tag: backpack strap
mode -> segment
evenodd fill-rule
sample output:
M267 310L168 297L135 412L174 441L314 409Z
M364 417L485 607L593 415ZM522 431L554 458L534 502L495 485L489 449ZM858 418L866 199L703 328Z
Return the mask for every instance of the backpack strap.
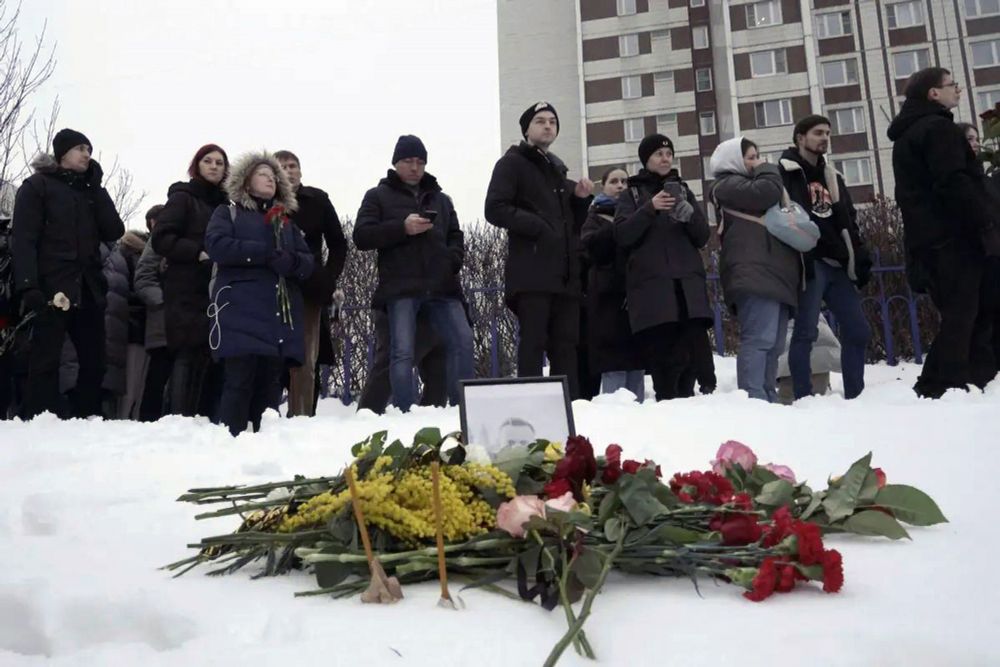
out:
M231 202L228 208L229 208L231 220L234 224L235 223L237 214L236 205L232 203Z

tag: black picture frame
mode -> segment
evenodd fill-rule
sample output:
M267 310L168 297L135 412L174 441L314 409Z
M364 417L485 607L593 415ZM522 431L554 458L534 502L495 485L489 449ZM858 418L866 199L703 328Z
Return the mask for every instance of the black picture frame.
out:
M530 427L535 439L565 442L566 438L576 436L574 419L567 377L563 375L549 376L465 380L460 382L460 421L464 441L469 444L479 444L494 453L503 447L499 444L502 428ZM564 409L566 434L554 432L553 419L559 420L550 412L557 403ZM486 404L489 399L488 390L491 386L505 389L495 392L498 409L492 411ZM520 400L512 400L511 387L523 387L525 396ZM556 398L553 386L559 386L562 397ZM540 421L544 425L539 433L535 431L535 424ZM535 398L531 398L532 388L536 389ZM509 412L519 412L528 414L505 414ZM540 398L547 399L542 403L538 402ZM492 436L496 432L497 442Z

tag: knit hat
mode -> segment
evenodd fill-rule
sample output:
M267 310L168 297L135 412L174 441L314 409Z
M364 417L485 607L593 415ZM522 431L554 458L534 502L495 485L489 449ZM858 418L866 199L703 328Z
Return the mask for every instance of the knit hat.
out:
M670 138L661 134L653 134L645 137L640 143L638 149L638 156L643 167L645 167L648 160L656 151L662 148L668 148L673 152L674 146Z
M526 136L528 128L534 116L541 112L546 111L551 112L555 117L558 135L560 127L559 118L555 108L550 103L543 101L539 101L525 110L520 117L519 122L522 133L522 136Z
M89 139L83 134L77 131L67 128L59 131L53 139L53 149L56 162L59 162L64 155L70 150L77 146L85 144L93 151L93 146Z
M830 120L824 116L813 114L805 117L799 120L794 127L793 132L793 144L797 144L797 136L806 134L815 127L822 124L831 125Z
M413 135L401 135L398 140L392 157L391 164L395 164L401 160L415 157L427 162L427 151L422 142L419 138Z

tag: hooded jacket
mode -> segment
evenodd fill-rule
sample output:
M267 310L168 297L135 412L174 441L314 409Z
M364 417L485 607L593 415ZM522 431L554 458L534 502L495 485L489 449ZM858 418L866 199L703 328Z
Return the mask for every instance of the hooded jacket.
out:
M166 262L154 251L151 243L147 243L138 261L135 272L134 285L136 294L146 307L146 321L144 343L147 350L167 347L166 328L162 282L162 277Z
M226 183L226 191L232 194L233 205L216 207L205 233L206 251L218 267L212 286L212 327L208 341L215 359L249 356L279 357L292 365L302 365L305 354L304 333L304 303L300 285L314 270L314 257L301 232L292 222L286 221L276 234L272 223L266 220L264 212L279 204L289 215L297 210L297 203L289 182L275 157L266 153L249 153L235 162ZM261 164L269 165L276 175L276 194L272 201L263 203L253 197L248 189L251 173ZM290 304L290 322L286 321L279 298L282 275ZM281 254L290 255L290 267L286 273L278 274L275 261Z
M951 239L963 239L978 248L982 247L982 236L995 233L996 202L990 197L981 165L958 126L954 122L952 113L939 104L929 100L906 100L889 127L887 135L893 142L893 169L896 182L895 197L902 213L906 248L910 252L923 250Z
M801 281L802 261L801 254L769 233L763 224L747 220L731 213L736 212L758 217L783 200L784 185L777 165L762 163L749 172L743 159L742 136L721 142L710 159L710 169L715 178L711 186L709 197L719 214L721 247L720 256L720 279L727 304L733 308L740 297L751 295L770 299L793 307L797 306Z
M107 286L102 273L101 243L112 243L124 234L124 225L106 189L101 185L103 172L98 162L92 159L87 171L81 174L61 169L52 154L41 154L32 163L34 174L25 180L16 195L13 215L11 245L16 292L39 288L50 299L58 292L63 292L74 305L81 306L84 288L88 290L95 303L103 308Z

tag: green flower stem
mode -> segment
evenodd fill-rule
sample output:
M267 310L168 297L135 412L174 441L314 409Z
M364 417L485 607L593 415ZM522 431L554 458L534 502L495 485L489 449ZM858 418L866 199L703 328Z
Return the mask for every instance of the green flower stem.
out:
M571 604L568 597L567 590L568 579L570 572L571 561L567 563L566 552L563 548L562 553L563 568L562 575L559 580L559 586L560 600L566 614L568 627L573 627L577 620ZM596 659L594 652L582 628L579 633L573 637L573 641L574 647L578 654L584 655L591 659Z

